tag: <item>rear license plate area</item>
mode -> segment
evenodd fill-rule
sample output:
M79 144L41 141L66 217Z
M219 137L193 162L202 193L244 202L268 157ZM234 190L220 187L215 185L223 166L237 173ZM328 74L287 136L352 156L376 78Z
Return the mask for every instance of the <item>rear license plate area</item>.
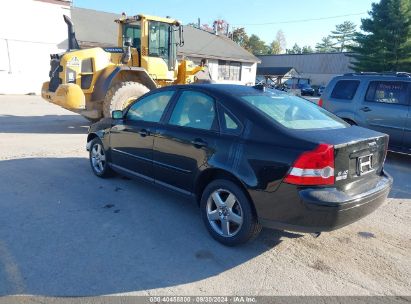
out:
M374 154L370 154L366 155L357 157L357 159L356 164L357 162L356 168L356 172L358 176L361 176L370 173L374 171Z

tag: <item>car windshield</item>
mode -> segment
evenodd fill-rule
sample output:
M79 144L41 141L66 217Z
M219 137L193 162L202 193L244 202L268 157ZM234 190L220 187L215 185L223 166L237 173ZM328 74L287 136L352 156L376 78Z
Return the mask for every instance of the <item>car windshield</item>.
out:
M247 95L240 96L241 98L254 107L276 122L287 128L294 129L333 129L344 128L348 126L346 123L331 113L304 99L273 90L268 90L259 94Z

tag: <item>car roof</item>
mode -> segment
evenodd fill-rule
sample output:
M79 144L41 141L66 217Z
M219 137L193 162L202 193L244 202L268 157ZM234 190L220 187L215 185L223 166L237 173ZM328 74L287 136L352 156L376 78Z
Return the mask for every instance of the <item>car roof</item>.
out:
M384 73L375 73L369 72L371 73L350 73L342 75L335 77L335 79L342 80L380 80L401 81L411 81L411 73L402 72Z
M220 93L227 95L233 96L253 94L260 94L264 91L255 87L242 85L228 84L191 84L187 85L176 85L164 87L163 89L187 89L202 90L211 92Z

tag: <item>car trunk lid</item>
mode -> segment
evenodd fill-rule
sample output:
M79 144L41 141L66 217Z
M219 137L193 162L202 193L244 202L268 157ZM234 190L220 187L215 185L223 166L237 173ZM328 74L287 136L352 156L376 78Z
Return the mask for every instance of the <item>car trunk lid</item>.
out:
M387 135L367 129L354 126L346 128L325 130L301 131L301 139L307 140L317 144L324 143L329 144L334 146L334 154L335 160L334 167L335 187L347 190L353 187L353 183L358 184L378 178L381 174L385 160L388 143L388 135Z

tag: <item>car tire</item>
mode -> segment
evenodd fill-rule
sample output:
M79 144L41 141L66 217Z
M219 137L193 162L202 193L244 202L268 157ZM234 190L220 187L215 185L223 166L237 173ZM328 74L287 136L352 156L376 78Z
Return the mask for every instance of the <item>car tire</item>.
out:
M112 111L117 110L122 110L126 108L130 103L146 93L150 90L142 84L135 82L129 81L121 82L114 85L109 89L105 97L103 104L103 116L110 119Z
M112 177L114 173L110 167L107 159L107 155L102 142L99 138L94 138L90 144L89 159L92 170L95 175L102 178Z
M202 219L207 229L213 238L224 245L229 246L236 246L247 242L257 237L263 227L258 223L257 218L252 207L252 203L242 189L232 181L219 179L212 182L205 188L202 195L200 205Z

